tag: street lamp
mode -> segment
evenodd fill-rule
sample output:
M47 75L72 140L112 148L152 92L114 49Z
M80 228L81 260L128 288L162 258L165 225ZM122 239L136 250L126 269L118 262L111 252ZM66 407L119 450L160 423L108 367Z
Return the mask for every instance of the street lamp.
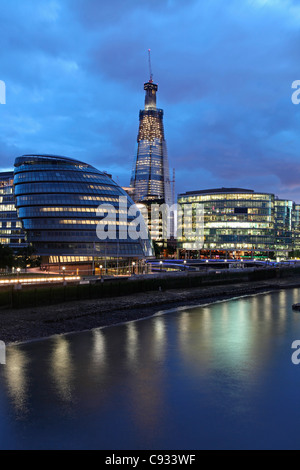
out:
M184 261L184 270L186 270L186 265L187 261L185 259Z
M162 269L163 261L160 261L160 271L162 271Z
M63 274L63 279L65 283L65 273L66 267L63 266L62 268Z
M102 279L102 273L103 265L101 265L99 266L100 270L100 279Z
M135 264L137 263L133 262L132 263L132 274L135 274Z
M18 284L19 282L19 277L21 269L19 268L17 268L17 274Z

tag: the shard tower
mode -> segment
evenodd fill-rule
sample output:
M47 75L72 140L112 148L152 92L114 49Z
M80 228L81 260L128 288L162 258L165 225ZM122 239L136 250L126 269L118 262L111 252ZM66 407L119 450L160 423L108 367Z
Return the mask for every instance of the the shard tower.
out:
M159 200L163 203L172 205L172 195L168 160L163 121L163 110L156 107L156 94L159 87L153 81L150 63L150 80L144 84L144 89L146 93L145 100L145 109L140 111L139 118L139 130L137 140L138 144L137 153L134 164L130 185L133 191L133 198L135 202L149 201L154 199Z

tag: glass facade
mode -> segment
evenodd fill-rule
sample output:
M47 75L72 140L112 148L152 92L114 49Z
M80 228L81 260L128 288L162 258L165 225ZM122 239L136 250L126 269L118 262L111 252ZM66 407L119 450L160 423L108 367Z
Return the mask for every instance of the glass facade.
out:
M130 224L136 218L129 215L125 222L120 218L119 197L127 197L127 208L134 204L122 188L115 183L108 174L101 172L88 164L64 157L41 155L26 155L16 159L15 164L14 180L16 204L18 215L26 232L28 241L35 248L37 255L58 259L58 257L89 261L91 257L104 258L133 258L142 259L152 256L152 245L150 239L145 240L119 239L119 231ZM97 216L97 209L102 204L110 204L116 209L116 239L99 240L96 231L97 225L107 225L104 219L106 215L102 217Z
M294 209L292 215L293 236L293 247L296 254L300 254L300 206L299 204L295 204Z
M259 193L249 190L236 188L230 189L222 188L222 189L188 192L178 196L178 203L184 211L186 204L195 209L197 204L203 205L204 211L204 245L200 251L206 254L221 251L227 253L233 252L246 253L246 252L267 254L271 252L278 256L287 256L299 246L299 235L300 231L299 216L299 206L291 201L278 199L273 194ZM194 221L192 216L186 220L179 216L178 221L178 227L182 231L182 235L178 240L179 249L186 250L193 250L195 241L191 235L186 236L184 227L193 228Z
M25 235L22 229L22 224L18 217L15 205L13 185L13 180L14 176L13 172L6 172L4 173L0 173L0 244L9 246L13 249L26 247Z
M143 86L146 92L145 101L145 109L140 111L139 120L139 130L137 140L138 144L137 155L135 159L130 186L134 191L134 198L135 202L141 202L146 199L151 198L160 198L165 203L172 205L172 198L168 158L164 133L163 118L163 110L156 108L156 101L157 85L150 81Z

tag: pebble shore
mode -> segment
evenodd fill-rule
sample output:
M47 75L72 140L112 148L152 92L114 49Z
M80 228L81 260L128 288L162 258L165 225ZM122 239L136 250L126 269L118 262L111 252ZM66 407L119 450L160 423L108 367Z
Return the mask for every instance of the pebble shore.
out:
M7 344L43 338L58 334L62 334L109 326L148 317L158 312L182 306L189 306L205 304L226 299L290 288L300 288L300 276L286 279L280 279L248 283L244 283L206 287L149 292L114 298L73 302L50 306L13 310L4 309L0 310L0 339Z

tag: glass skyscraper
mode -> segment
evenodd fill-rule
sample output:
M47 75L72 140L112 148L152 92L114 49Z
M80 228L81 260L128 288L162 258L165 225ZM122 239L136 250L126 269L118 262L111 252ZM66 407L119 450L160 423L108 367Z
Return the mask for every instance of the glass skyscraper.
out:
M134 161L134 165L130 185L134 192L133 198L135 202L141 202L153 199L160 199L162 203L172 204L172 197L169 168L163 121L163 110L156 107L156 95L158 87L151 78L148 82L144 84L145 96L145 109L140 111L139 118L139 130L137 140L138 144L137 155Z

